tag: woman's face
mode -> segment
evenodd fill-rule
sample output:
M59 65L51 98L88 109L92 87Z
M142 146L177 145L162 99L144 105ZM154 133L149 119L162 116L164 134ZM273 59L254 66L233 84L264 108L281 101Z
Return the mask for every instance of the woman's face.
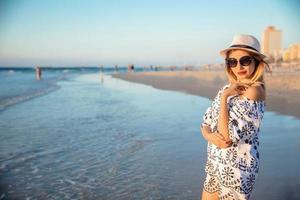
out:
M238 61L236 64L236 67L230 67L230 68L239 81L243 80L244 79L250 79L252 75L255 70L255 62L253 58L247 51L239 50L234 50L232 51L231 51L227 59L231 62ZM251 58L250 60L249 57L244 57L246 56L250 56ZM241 63L242 61L242 65Z

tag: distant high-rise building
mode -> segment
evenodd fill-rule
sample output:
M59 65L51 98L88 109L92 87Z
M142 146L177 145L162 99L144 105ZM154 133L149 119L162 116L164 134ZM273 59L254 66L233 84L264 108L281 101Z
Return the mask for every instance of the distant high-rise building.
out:
M293 44L288 47L288 48L283 51L283 61L287 62L296 61L300 61L300 44Z
M280 58L280 56L282 48L282 32L281 30L277 30L274 26L268 26L264 31L262 37L262 52L267 55L272 57L276 60Z

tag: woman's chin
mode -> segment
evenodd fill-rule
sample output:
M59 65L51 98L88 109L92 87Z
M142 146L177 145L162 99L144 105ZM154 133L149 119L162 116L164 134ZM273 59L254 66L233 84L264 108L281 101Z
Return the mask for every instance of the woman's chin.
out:
M246 83L247 84L251 82L251 79L247 76L243 77L238 77L238 82Z

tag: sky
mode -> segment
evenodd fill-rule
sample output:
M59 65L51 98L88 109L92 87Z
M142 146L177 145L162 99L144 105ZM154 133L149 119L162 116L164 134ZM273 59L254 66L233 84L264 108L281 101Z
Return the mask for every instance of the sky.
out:
M200 65L208 63L222 63L222 58L219 54L220 50L229 46L234 34L252 34L261 41L262 33L267 26L272 25L283 31L283 47L287 48L290 44L300 43L300 0L212 0L208 1L192 0L111 0L0 0L0 66L98 66L103 65L112 66L116 64L123 66L132 63L138 66L151 65Z

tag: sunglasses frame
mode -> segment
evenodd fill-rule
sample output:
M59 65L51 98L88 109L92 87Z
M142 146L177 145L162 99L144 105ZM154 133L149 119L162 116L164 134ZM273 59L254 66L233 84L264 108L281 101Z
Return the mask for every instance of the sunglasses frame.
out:
M245 66L243 67L248 66L253 62L251 61L255 61L255 58L253 56L245 55L247 56L243 56L238 60L235 58L226 58L225 61L226 67L235 68L238 64L239 63L241 64L239 65ZM249 57L251 59L249 63L247 62L248 63L243 63L246 61L242 61L246 58L244 57ZM234 66L230 66L232 65L227 62L229 61L234 61Z

